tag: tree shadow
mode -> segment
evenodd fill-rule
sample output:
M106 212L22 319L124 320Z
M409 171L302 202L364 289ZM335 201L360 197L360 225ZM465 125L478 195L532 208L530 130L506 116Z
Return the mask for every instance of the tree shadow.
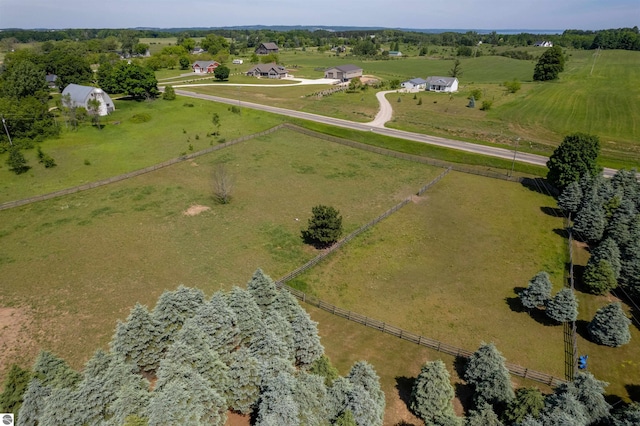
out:
M401 400L405 403L408 410L411 411L410 407L411 397L412 390L415 383L416 379L412 377L401 376L395 378L396 383L395 387Z
M455 371L457 375L460 379L463 379L465 374L468 358L466 358L461 356L457 356L454 360L453 366Z
M567 229L565 228L556 228L552 230L555 234L565 239L568 239L569 235Z
M511 310L512 311L518 313L526 312L528 310L523 306L519 297L520 293L526 288L523 287L514 287L514 291L515 297L506 297L505 300Z
M554 217L564 217L564 210L557 208L547 206L543 206L539 209L545 214Z
M576 325L576 332L583 338L588 341L591 341L591 338L587 328L589 323L589 321L583 320L577 320L575 321Z
M401 420L401 421L395 424L394 426L418 426L416 425L408 422L404 420Z
M462 383L455 383L455 394L459 401L462 407L465 416L471 410L475 408L474 399L474 390L473 386L468 384Z
M542 178L524 178L521 180L521 184L528 189L532 191L537 192L541 194L548 195L557 196L559 193L558 189L549 183L546 179Z
M590 294L590 292L584 284L583 278L585 270L585 266L581 265L577 265L573 265L574 288L575 290L586 294Z
M530 317L540 324L546 326L558 326L562 324L560 323L549 317L543 309L533 309L529 311Z
M625 387L631 400L636 402L640 402L640 385L630 384L626 384Z

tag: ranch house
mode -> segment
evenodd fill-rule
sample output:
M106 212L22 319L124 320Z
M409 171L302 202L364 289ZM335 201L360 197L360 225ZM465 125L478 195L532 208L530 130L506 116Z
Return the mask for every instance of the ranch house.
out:
M103 116L107 115L115 110L115 105L109 96L102 89L89 86L85 86L74 84L69 84L62 92L63 101L66 107L80 107L88 110L88 101L94 99L98 100L100 104L98 111L98 115ZM69 96L69 101L64 97Z
M220 65L218 62L214 61L196 61L192 66L193 71L196 73L213 73L216 68Z
M401 87L407 91L410 92L414 92L426 90L427 85L427 81L421 78L415 78L401 83Z
M262 43L256 48L255 53L259 55L277 54L279 51L279 49L276 43L270 42L266 42L268 43Z
M363 73L363 69L354 65L343 65L327 69L324 74L324 78L331 79L337 79L343 81L347 81L353 78L362 77Z
M402 52L398 51L389 51L389 56L392 57L401 57L403 56Z
M445 92L457 92L459 83L457 78L453 77L448 77L432 76L427 78L426 83L426 91Z
M245 75L249 76L278 79L284 78L288 76L286 68L283 67L275 63L271 63L269 64L259 64L250 69Z

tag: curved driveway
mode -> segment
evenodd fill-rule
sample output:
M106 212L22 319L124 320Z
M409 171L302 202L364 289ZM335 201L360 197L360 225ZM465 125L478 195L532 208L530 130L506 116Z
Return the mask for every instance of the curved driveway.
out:
M375 120L369 123L361 123L304 112L220 97L176 89L175 93L184 96L244 107L311 121L334 126L355 130L376 132L383 135L472 153L521 162L545 167L548 157L518 151L514 156L514 150L476 144L445 138L383 127L384 123L380 124L382 120L382 107ZM609 178L615 174L615 169L604 168L604 175ZM385 100L391 110L390 104ZM384 94L380 95L384 98Z

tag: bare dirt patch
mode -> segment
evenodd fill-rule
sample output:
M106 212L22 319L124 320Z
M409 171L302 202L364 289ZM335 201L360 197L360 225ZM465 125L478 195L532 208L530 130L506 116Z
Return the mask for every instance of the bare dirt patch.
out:
M194 205L192 206L191 206L185 211L182 213L186 216L195 216L200 214L205 211L210 210L210 207L201 205Z
M28 308L17 307L19 308L0 307L0 377L4 382L4 376L8 371L11 364L16 363L23 365L25 359L37 351L35 339L28 337L32 335L29 331L32 325L32 316Z
M246 416L240 415L236 413L230 412L228 412L227 422L226 420L225 426L249 426L250 424L250 416Z

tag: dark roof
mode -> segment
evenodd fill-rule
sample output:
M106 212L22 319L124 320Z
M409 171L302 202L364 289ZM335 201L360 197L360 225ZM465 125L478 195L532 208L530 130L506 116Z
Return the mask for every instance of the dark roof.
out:
M261 43L261 46L265 47L268 50L279 50L279 49L276 43L272 42L268 42L266 43Z
M431 76L426 79L428 85L450 86L457 80L457 79L453 77L449 77Z
M421 78L416 78L406 81L415 85L418 85L427 83L427 81Z
M360 71L363 69L354 65L348 64L347 65L343 65L329 68L330 69L336 69L343 72Z
M197 61L191 66L194 67L197 65L201 68L207 68L211 65L219 64L215 61Z
M257 71L260 73L267 73L273 69L279 74L286 73L286 68L275 63L271 63L269 64L259 64L250 69L248 72L253 72Z
M46 82L50 83L54 83L58 78L58 76L54 74L48 74L45 76Z

